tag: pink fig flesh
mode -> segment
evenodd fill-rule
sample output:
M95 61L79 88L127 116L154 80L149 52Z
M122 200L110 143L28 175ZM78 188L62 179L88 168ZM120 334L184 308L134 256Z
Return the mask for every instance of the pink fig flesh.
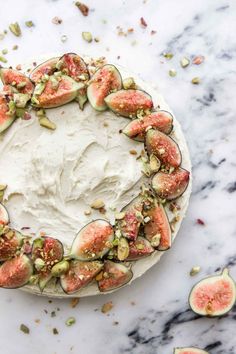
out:
M78 82L83 81L87 81L89 78L89 73L86 65L83 59L78 55L74 53L65 53L60 59L60 70L62 70L64 74L68 75L76 81Z
M4 68L0 69L0 76L2 81L4 85L10 85L16 87L17 89L20 93L32 95L34 89L34 85L33 84L28 77L27 77L22 73L16 70ZM24 83L26 85L21 88L20 88L19 84L23 84Z
M126 284L131 280L133 275L130 269L129 269L122 264L120 263L115 263L109 260L105 261L102 279L98 281L99 290L102 292L105 292L113 290L118 288Z
M33 69L30 74L30 79L35 83L36 83L40 82L43 76L46 75L52 75L56 70L56 65L59 59L57 56L56 58L52 58L42 63Z
M142 218L142 214L143 206L142 200L138 197L136 197L126 206L121 211L125 213L125 214L124 218L120 220L117 221L117 225L119 230L121 231L122 235L128 239L133 241L137 239L138 234Z
M33 269L32 264L29 258L25 255L21 255L4 262L0 268L0 287L12 289L10 288L18 288L24 286L28 282L30 278L33 273Z
M17 252L22 244L22 235L18 232L14 230L9 230L7 233L0 236L0 261L4 261L9 259L15 256Z
M131 241L129 244L129 256L125 259L128 261L139 260L137 259L143 258L150 255L150 254L154 252L154 248L153 248L148 240L142 237L139 237L135 240L137 241Z
M15 119L15 115L13 114L9 115L8 112L9 112L9 108L5 96L1 95L0 96L0 134L4 131L13 123ZM1 209L0 211L0 219L1 217Z

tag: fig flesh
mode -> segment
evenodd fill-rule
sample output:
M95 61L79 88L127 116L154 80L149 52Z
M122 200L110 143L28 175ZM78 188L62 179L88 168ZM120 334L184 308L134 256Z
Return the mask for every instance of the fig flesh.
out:
M104 269L102 274L102 278L98 281L99 290L102 292L105 292L113 290L125 285L126 284L132 279L133 274L131 270L122 264L121 263L117 263L107 260L106 260L104 264Z
M155 251L148 240L140 236L134 241L131 241L129 244L129 254L127 258L125 259L128 261L132 261L137 260L144 257L148 256Z
M30 99L34 89L34 85L33 84L28 77L27 77L22 73L16 70L6 68L2 68L1 70L0 68L0 76L2 81L4 85L9 85L13 87L20 93L24 94L28 94Z
M127 90L120 90L116 92L110 94L105 98L105 102L109 108L115 113L122 116L130 118L136 117L139 112L144 112L148 110L152 109L153 105L152 99L149 94L145 92L140 90L129 89Z
M63 290L68 294L72 294L76 292L85 286L89 284L102 269L103 267L103 263L99 261L92 261L88 262L84 261L75 261L75 260L70 262L70 267L68 271L60 277L60 283Z
M190 173L186 170L182 168L178 168L171 172L172 173L167 173L160 171L156 174L153 176L151 184L153 189L158 196L163 199L171 200L175 199L183 194L188 186Z
M150 243L155 248L161 251L168 250L171 246L171 231L167 215L163 206L156 201L155 200L152 206L146 213L146 214L151 220L145 224L144 228L144 232L145 236Z
M121 131L130 138L138 141L143 142L144 140L146 131L151 127L157 129L162 132L169 135L173 128L173 117L169 112L165 111L156 111L158 112L153 112L148 115L143 117L144 118L136 119L133 120Z
M227 268L225 268L222 273L223 274L208 277L200 281L195 285L191 291L189 298L189 303L192 310L196 313L202 316L208 316L212 317L217 316L221 316L225 314L231 310L235 303L236 297L236 289L234 280L230 277L229 272Z
M20 255L16 257L6 261L0 267L0 287L12 289L21 287L28 283L28 282L30 278L33 273L33 267L31 262L28 256L24 255Z
M117 227L121 232L122 235L128 239L134 241L137 239L138 234L139 230L142 220L142 214L143 206L142 201L140 197L136 197L127 205L121 210L121 213L124 213L124 217L121 219L117 221Z
M169 166L176 168L180 166L182 158L181 153L177 144L174 140L165 134L157 130L151 129L149 129L146 134L145 142L145 146L147 151L149 155L154 154L164 165Z
M87 93L88 99L93 108L99 111L103 111L107 109L107 105L104 100L110 93L121 89L122 85L122 81L121 76L119 72L116 67L110 64L107 64L102 67L96 71L96 72L93 76L87 89Z
M175 348L174 353L175 354L207 354L209 353L201 349L193 347L187 347L185 348Z
M0 236L0 261L4 261L9 259L15 256L17 251L19 250L23 243L23 238L21 234L17 231L16 230L8 229L7 232L6 232L1 235ZM4 232L4 228L3 231Z
M30 74L30 79L35 83L37 83L41 81L44 75L52 75L57 69L56 70L56 65L59 59L59 57L54 57L56 58L52 58L42 63L33 69Z
M8 102L7 101L5 97L5 96L0 94L0 134L8 128L14 121L16 117L14 113L9 112Z
M108 221L100 219L98 219L91 222L85 226L80 230L72 244L70 257L83 261L96 259L101 258L112 248L112 242L114 238L114 234L113 229Z
M9 215L7 210L4 205L0 203L0 227L4 225L7 225L9 222Z

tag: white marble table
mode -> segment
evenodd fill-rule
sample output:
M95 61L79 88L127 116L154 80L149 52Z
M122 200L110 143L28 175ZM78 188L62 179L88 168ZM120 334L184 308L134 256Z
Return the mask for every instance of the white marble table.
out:
M235 319L235 308L227 316L220 319L199 318L188 309L187 297L192 285L200 278L225 266L229 267L232 275L236 278L235 213L236 192L235 141L236 125L235 115L236 107L235 94L236 74L235 59L236 5L235 0L204 0L192 1L154 0L104 1L87 0L91 10L89 17L83 17L71 1L1 0L0 20L0 33L13 21L19 21L24 35L19 39L10 34L0 43L0 49L9 48L9 65L15 65L33 57L49 53L78 52L96 56L106 55L112 63L116 61L138 73L142 73L142 77L160 87L165 97L183 126L192 156L194 184L189 211L172 249L167 252L159 264L130 286L110 295L82 299L75 309L70 308L69 301L54 301L48 304L48 299L30 296L20 291L0 290L0 352L4 354L65 354L69 353L84 354L117 354L121 353L144 354L171 354L174 346L188 346L193 345L208 349L211 354L236 354ZM184 56L192 57L200 54L206 57L204 64L181 69L178 61ZM100 42L88 44L81 39L81 31L89 31L100 38ZM126 37L118 37L116 26L121 26L124 30L133 26L135 32ZM100 312L102 304L111 300L115 306L108 316ZM202 272L193 278L188 275L189 271L193 265L201 265ZM71 315L76 317L76 325L67 328L63 322ZM162 51L172 51L175 55L171 61L163 60ZM18 329L22 322L32 329L28 336ZM55 15L64 19L61 25L52 24L51 20ZM139 20L142 15L149 26L145 30L140 27ZM201 78L201 85L192 85L190 81L195 75ZM30 19L36 24L33 29L26 28L23 23ZM170 68L177 69L177 76L172 78L167 75ZM196 223L197 217L205 220L205 227ZM63 34L68 36L67 42L62 43L60 39ZM59 330L58 336L51 333L54 326ZM10 50L15 43L20 47L17 51ZM151 30L157 30L156 35L150 35ZM55 309L57 317L50 317ZM35 319L40 319L40 323L35 323Z

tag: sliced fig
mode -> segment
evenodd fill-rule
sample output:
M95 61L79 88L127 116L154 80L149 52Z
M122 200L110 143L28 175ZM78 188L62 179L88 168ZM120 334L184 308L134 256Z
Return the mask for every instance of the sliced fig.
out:
M34 85L33 84L28 77L27 77L22 73L16 70L11 69L7 68L1 68L0 71L0 76L2 81L4 85L8 85L12 86L17 89L18 92L24 94L28 94L30 97L32 94L34 89Z
M137 260L144 257L148 256L152 253L154 252L154 248L153 248L148 240L144 238L139 236L136 241L131 241L129 244L129 256L125 259L128 261L132 261Z
M81 110L83 110L84 106L88 99L87 94L87 90L85 87L80 89L79 88L78 93L76 99L76 100L78 103Z
M91 222L82 228L77 235L73 242L71 250L71 257L82 261L98 259L103 257L109 250L112 246L112 242L114 238L114 234L113 229L108 221L100 219L98 219Z
M118 220L117 221L117 226L120 231L121 231L122 235L128 239L133 241L137 239L138 234L139 230L142 220L142 214L143 206L142 201L140 197L136 197L127 205L122 209L120 214L123 214L123 218Z
M7 225L9 222L9 215L7 210L0 202L0 228L3 225Z
M155 192L160 198L170 200L174 199L182 195L188 186L190 173L186 170L182 168L178 168L171 172L172 173L167 173L160 171L153 176L151 184Z
M6 261L0 267L0 287L12 289L21 287L28 283L28 282L30 278L33 273L33 267L31 262L28 256L24 255L20 255L16 257Z
M129 89L127 90L120 90L116 92L110 94L105 98L105 102L110 109L115 113L122 116L131 118L136 117L138 112L140 112L152 109L153 105L152 99L150 95L146 92L139 90Z
M18 231L14 230L8 228L7 231L0 236L0 261L4 261L9 259L15 256L17 252L23 244L23 239L22 235ZM4 233L4 228L3 231Z
M35 84L36 83L40 82L43 76L46 75L51 75L57 70L56 65L59 60L59 57L54 57L56 58L52 58L40 64L31 71L30 76L31 82L32 80Z
M136 119L133 120L121 131L130 138L134 139L135 140L143 142L144 140L146 131L151 127L157 129L162 132L166 134L168 134L172 131L173 127L173 117L169 112L165 111L160 111L156 112L153 112L148 115L143 117L144 118Z
M89 284L102 269L103 267L103 263L99 261L92 261L88 262L84 261L85 262L79 261L71 261L70 263L70 267L67 273L61 276L60 279L61 286L64 291L68 294L72 294L76 292L82 288L83 287Z
M182 159L180 150L176 142L171 138L165 134L157 130L153 129L149 129L146 134L145 144L146 148L147 151L149 155L152 154L156 155L159 159L164 165L171 166L175 168L179 167Z
M83 59L78 55L74 53L65 53L60 59L57 66L59 70L63 71L64 74L69 76L75 80L75 81L79 82L83 81L83 82L88 80L89 78L89 74L87 66Z
M113 290L125 285L126 284L132 279L133 275L132 271L121 263L115 263L111 261L107 260L106 260L104 264L104 269L102 274L102 278L98 281L99 290L102 292L105 292Z
M53 276L51 271L54 265L60 262L63 257L64 251L62 243L58 240L51 237L47 237L43 238L39 238L34 240L32 252L32 258L36 269L39 276L39 285L41 292L46 285Z
M235 303L236 297L236 289L234 280L231 277L227 268L225 268L222 273L223 274L208 277L200 281L195 285L191 291L189 298L189 303L192 310L196 313L203 316L208 316L212 317L217 316L221 316L225 314L231 310Z
M0 133L1 133L7 129L14 121L16 117L14 113L9 111L9 107L6 99L5 96L0 94Z
M75 99L78 93L78 90L82 88L83 84L78 83L68 76L64 75L57 77L51 76L49 80L45 84L41 83L36 86L32 100L33 104L37 107L44 108L51 108L60 106L70 102ZM55 85L55 80L59 84Z
M168 250L171 246L171 231L167 215L163 206L156 201L154 201L153 206L145 213L151 220L145 224L144 228L144 232L145 236L152 246L157 249L161 251Z
M120 74L118 70L115 66L110 64L107 64L102 67L96 71L96 72L93 76L87 89L87 94L89 101L93 108L99 111L103 111L107 109L107 105L105 101L105 97L109 95L109 93L122 89L122 79Z
M174 350L174 354L207 354L209 353L201 349L193 347L187 347L185 348L175 348Z

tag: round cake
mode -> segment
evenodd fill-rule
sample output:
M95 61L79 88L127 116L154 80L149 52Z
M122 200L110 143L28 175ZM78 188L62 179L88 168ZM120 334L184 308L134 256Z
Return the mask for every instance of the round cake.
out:
M156 263L164 252L170 248L186 212L191 190L190 175L191 165L187 146L180 125L158 91L121 67L106 63L104 57L97 60L68 53L59 58L51 58L25 66L19 71L7 68L1 69L2 89L0 96L0 160L2 201L0 212L0 288L18 288L35 294L55 297L84 296L107 293L128 284Z

